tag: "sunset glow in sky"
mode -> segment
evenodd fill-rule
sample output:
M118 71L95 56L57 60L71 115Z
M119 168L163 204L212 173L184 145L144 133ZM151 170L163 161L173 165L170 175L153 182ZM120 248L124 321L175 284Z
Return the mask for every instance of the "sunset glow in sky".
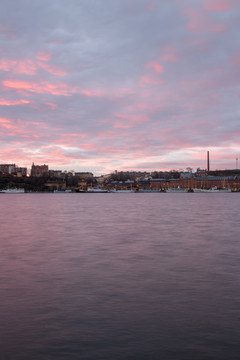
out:
M184 169L188 166L206 168L206 153L210 150L211 168L236 168L236 158L240 156L240 48L239 44L240 24L240 0L33 0L18 0L8 1L0 0L0 163L13 163L30 168L31 164L48 164L51 169L91 171L95 174L103 174L116 170L157 170Z

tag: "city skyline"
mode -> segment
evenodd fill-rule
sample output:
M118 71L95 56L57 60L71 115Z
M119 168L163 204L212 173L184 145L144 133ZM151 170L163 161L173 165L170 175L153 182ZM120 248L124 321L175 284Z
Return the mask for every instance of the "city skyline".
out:
M240 54L238 43L240 3L235 0L121 0L100 2L96 0L80 1L69 0L35 1L21 0L21 2L1 2L0 27L0 46L1 50L0 65L0 163L17 163L29 168L30 164L48 164L51 169L89 171L97 175L109 173L115 171L145 171L193 168L206 168L206 152L210 152L210 168L235 169L240 153L239 138L239 84Z

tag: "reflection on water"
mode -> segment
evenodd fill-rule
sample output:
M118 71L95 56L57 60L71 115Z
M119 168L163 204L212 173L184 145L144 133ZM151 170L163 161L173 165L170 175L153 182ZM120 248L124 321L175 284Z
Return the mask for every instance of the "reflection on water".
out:
M239 284L240 262L239 229L239 194L162 194L21 194L1 195L0 278L0 319L1 359L136 359L234 360L239 358L240 349L239 340L240 295Z

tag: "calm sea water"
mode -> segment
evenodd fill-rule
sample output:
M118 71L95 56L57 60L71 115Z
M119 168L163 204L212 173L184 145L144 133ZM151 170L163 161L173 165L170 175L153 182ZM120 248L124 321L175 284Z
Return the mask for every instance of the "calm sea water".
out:
M0 238L0 360L52 359L121 360L125 359L202 360L232 360L240 358L240 226L239 222L240 194L158 194L1 194L0 199L1 219Z

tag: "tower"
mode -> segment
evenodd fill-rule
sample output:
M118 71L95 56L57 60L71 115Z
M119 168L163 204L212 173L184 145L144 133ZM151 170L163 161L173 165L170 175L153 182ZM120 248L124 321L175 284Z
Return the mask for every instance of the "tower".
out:
M209 156L209 151L207 151L207 171L209 172L210 171L210 167Z

